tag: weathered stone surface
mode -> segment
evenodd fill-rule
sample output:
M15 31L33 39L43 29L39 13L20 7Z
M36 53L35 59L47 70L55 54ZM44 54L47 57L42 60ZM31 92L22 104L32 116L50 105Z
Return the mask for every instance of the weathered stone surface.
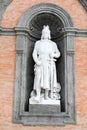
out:
M41 112L42 115L46 115L53 114L55 115L55 112L60 113L61 111L60 105L55 104L57 105L45 105L43 108L43 105L35 104L36 105L30 104L29 107L29 112L32 116L32 114L36 114L37 112L38 116Z

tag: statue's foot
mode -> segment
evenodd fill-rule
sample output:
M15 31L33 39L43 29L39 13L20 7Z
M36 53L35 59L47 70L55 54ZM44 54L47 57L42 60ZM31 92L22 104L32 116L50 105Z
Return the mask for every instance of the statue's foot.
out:
M34 100L38 103L40 103L40 97L35 97Z
M50 99L50 98L48 96L43 99L48 100Z

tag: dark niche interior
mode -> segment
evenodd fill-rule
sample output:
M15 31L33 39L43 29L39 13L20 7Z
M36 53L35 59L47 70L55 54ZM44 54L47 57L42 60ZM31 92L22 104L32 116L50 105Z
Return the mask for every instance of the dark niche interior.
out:
M56 42L57 45L60 51L61 55L61 57L57 60L56 64L57 74L57 80L61 85L61 93L60 91L61 99L61 112L65 112L65 48L62 29L64 27L62 22L61 21L58 17L59 16L54 15L51 13L41 13L36 16L34 17L33 18L29 24L29 38L27 52L27 67L26 84L26 90L25 111L29 111L29 102L30 94L33 88L34 78L34 62L32 56L32 54L34 47L35 42L40 39L41 35L41 30L42 32L43 25L49 25L51 32L51 40L55 42Z

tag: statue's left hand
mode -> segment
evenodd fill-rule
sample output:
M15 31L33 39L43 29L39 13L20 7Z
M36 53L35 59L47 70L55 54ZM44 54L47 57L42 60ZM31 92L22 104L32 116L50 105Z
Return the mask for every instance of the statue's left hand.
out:
M52 52L50 55L50 58L54 58L54 54Z

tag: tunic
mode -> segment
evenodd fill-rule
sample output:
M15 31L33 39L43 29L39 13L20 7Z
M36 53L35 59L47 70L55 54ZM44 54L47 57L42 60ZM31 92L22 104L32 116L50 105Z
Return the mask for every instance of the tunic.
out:
M58 58L60 55L60 53L57 47L56 43L50 40L40 40L36 42L35 45L33 53L33 58L35 62L35 66L34 71L35 71L34 86L34 90L36 90L36 83L38 79L38 77L40 78L40 82L38 87L49 90L53 90L53 87L56 87L57 83L56 69L55 64L55 58Z

